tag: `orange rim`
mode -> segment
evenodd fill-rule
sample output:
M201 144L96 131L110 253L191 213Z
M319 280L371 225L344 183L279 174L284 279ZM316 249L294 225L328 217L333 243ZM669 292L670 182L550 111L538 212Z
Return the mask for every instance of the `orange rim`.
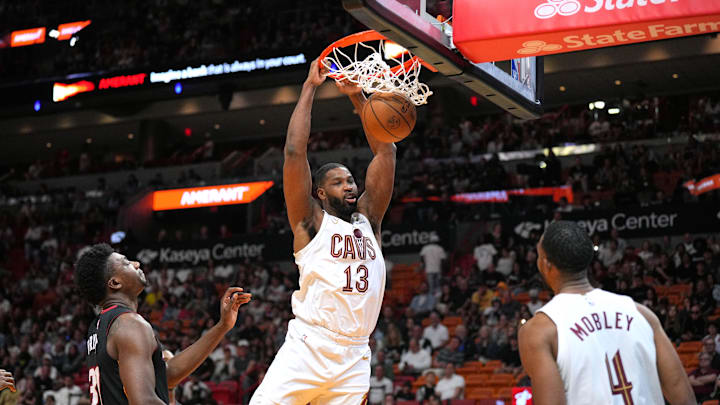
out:
M342 48L357 44L357 43L373 41L385 41L389 39L375 30L368 30L346 36L334 42L323 50L319 57L320 61L324 60L335 48ZM401 67L406 70L410 68L415 61L419 61L424 67L433 72L438 72L438 70L433 66L429 64L419 57L414 55L401 65L398 65L391 68L391 73L396 73ZM340 74L329 74L328 76L335 78L339 78L343 76Z

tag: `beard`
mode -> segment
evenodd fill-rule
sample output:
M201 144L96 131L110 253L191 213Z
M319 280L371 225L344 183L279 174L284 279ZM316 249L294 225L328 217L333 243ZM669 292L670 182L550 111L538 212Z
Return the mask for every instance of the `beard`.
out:
M339 217L348 221L349 223L351 216L356 210L357 203L351 204L348 203L343 199L331 196L328 196L328 204L337 215Z

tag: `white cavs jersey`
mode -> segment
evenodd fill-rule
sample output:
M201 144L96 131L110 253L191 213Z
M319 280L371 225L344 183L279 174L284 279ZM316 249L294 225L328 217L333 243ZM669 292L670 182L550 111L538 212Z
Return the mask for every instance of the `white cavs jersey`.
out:
M309 244L295 254L295 261L299 268L299 279L300 289L292 294L292 309L295 316L306 323L320 326L338 334L350 337L368 337L375 328L383 300L386 276L384 259L368 219L364 215L357 213L353 214L353 223L349 223L325 212L320 228Z
M634 301L629 297L615 294L599 289L583 294L559 294L539 310L549 316L557 327L558 345L557 362L564 385L568 405L627 405L664 404L656 363L656 351L652 327L638 310Z

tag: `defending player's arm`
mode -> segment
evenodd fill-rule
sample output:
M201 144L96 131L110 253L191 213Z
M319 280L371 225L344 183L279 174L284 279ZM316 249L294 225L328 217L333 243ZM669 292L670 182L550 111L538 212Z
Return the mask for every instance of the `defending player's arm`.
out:
M283 180L283 188L285 200L287 205L288 217L291 228L296 237L296 245L298 237L298 231L305 232L303 225L307 220L312 220L314 215L321 213L321 209L312 197L312 181L310 169L307 157L307 147L311 126L311 115L313 100L316 88L325 81L325 73L319 68L317 59L311 63L308 77L303 85L300 97L294 110L289 123L284 151ZM309 236L307 241L302 245L307 244L310 239ZM297 245L295 251L299 250Z
M374 156L368 167L365 182L365 190L358 200L358 210L368 217L379 241L380 226L388 207L393 193L396 159L396 146L392 143L384 143L377 140L368 133L363 122L363 127L366 138ZM337 81L337 85L340 91L348 96L359 115L366 100L360 88L347 81Z
M519 349L522 365L532 381L533 403L537 405L566 405L566 400L563 382L556 362L557 332L555 325L546 315L539 313L519 329L518 334Z
M167 378L169 387L175 387L196 369L200 366L222 340L225 335L234 327L237 319L237 313L240 306L250 301L252 295L242 293L242 288L232 287L226 290L221 302L221 316L220 321L204 334L201 338L177 355L167 361Z
M663 394L670 404L675 405L694 405L697 403L686 373L682 364L673 346L662 327L661 323L655 314L644 305L637 304L638 311L647 319L653 330L654 334L654 340L657 354L656 359L658 372Z
M114 353L117 360L121 380L130 405L161 405L165 403L155 394L155 373L152 359L152 355L157 346L156 340L151 326L139 315L134 313L126 313L118 317L113 324L108 334L109 352Z

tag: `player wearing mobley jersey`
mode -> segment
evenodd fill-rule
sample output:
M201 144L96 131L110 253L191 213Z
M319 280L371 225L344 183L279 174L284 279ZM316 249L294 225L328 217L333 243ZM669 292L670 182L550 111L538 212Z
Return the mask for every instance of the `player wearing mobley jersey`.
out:
M300 289L292 295L292 309L295 317L289 324L285 342L277 354L264 379L251 400L251 404L362 404L369 389L371 353L368 344L368 337L375 327L381 307L385 285L385 267L380 244L381 222L392 195L395 167L395 146L390 143L381 143L366 135L374 156L367 169L365 192L358 198L358 188L350 171L342 164L330 163L317 169L312 179L307 158L307 145L311 123L311 110L315 90L326 78L314 60L290 121L284 153L284 191L291 228L294 234L295 259L300 271ZM365 100L359 88L338 82L339 90L349 97L359 112Z
M524 367L532 381L533 403L539 405L621 405L664 404L663 395L673 405L695 405L695 398L682 364L656 316L646 307L628 297L593 288L587 279L587 269L593 259L594 249L586 231L570 221L558 221L550 224L537 245L539 271L556 296L519 330L520 355Z

